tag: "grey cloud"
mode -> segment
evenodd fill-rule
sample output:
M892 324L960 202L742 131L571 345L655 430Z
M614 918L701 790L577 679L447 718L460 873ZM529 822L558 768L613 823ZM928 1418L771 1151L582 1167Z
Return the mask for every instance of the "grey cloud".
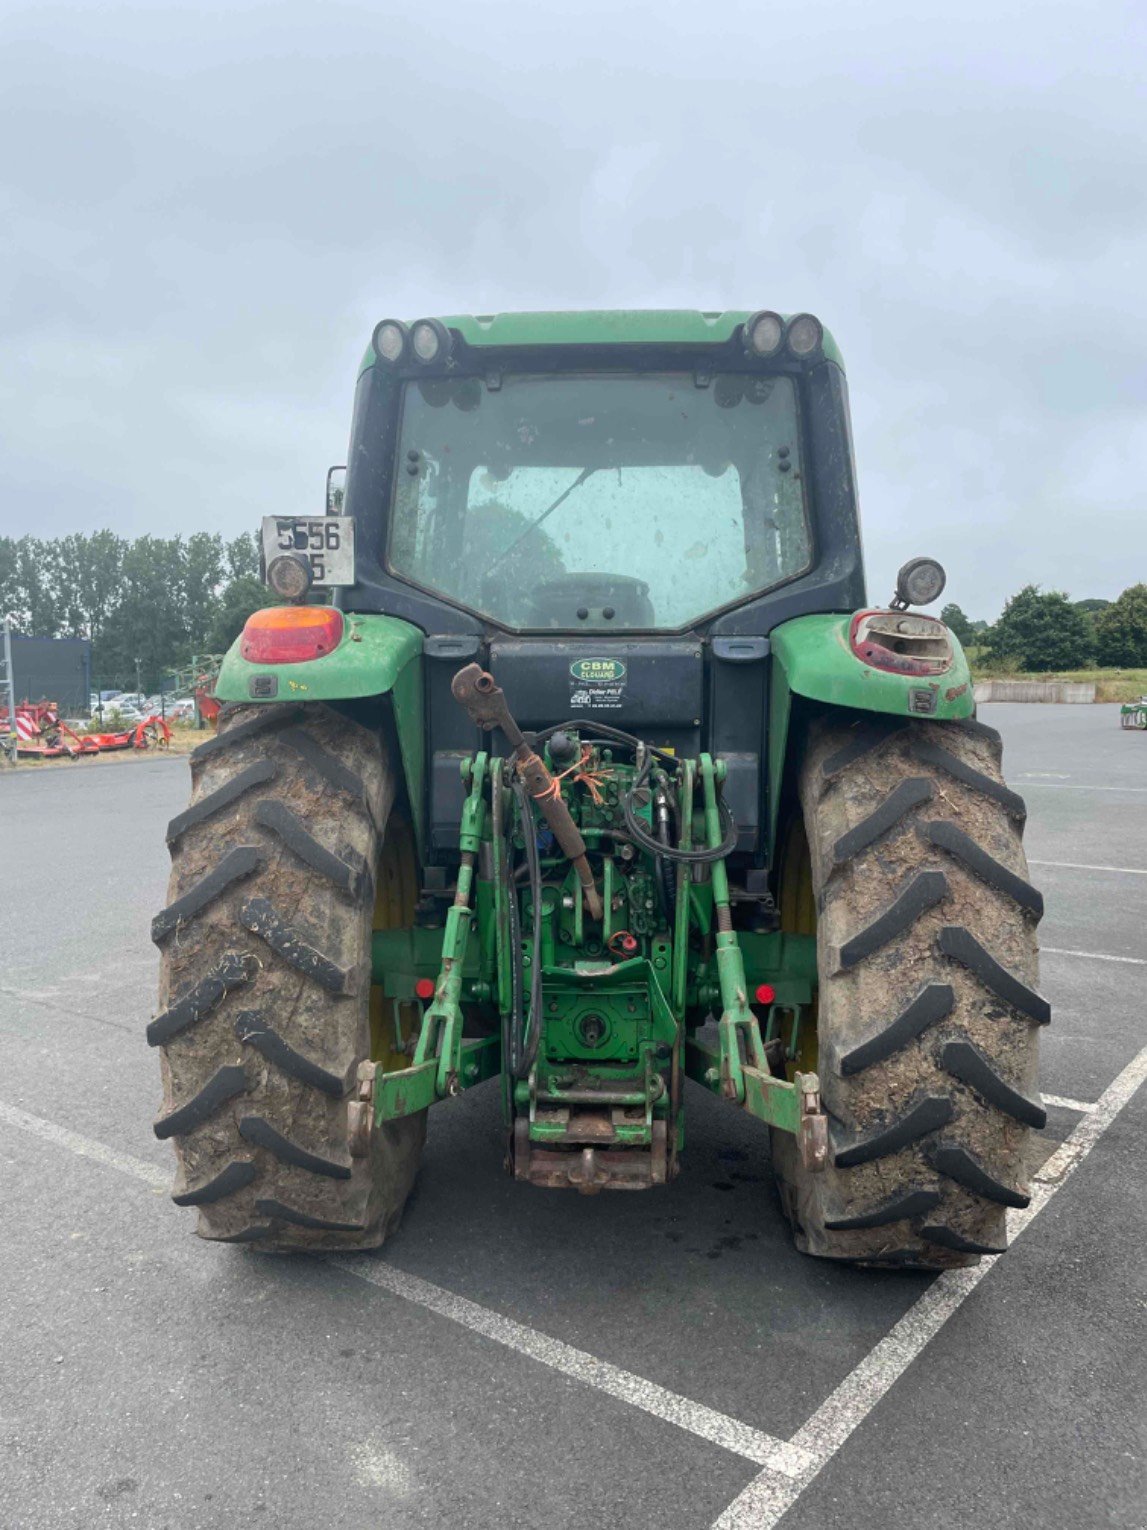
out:
M1134 68L1145 38L1135 9L1121 4L966 5L943 16L890 0L781 7L759 4L585 4L255 5L9 7L0 77L0 193L3 197L0 530L52 533L110 523L129 533L205 527L234 534L267 510L314 508L326 464L343 457L355 365L380 315L558 306L770 306L816 310L840 338L849 367L873 595L884 595L903 556L933 550L950 564L952 598L986 616L1027 579L1107 597L1146 572L1143 269L1147 268L1144 114Z

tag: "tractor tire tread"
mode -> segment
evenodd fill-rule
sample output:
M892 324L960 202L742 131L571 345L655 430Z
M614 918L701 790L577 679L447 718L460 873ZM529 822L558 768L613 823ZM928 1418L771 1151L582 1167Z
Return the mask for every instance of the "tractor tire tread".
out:
M284 1163L304 1169L312 1173L334 1179L350 1179L352 1170L349 1157L343 1162L326 1158L310 1151L278 1130L262 1116L242 1116L238 1123L239 1134L253 1146L264 1148Z
M245 953L228 952L224 954L214 971L198 982L169 1008L155 1017L147 1027L146 1038L151 1047L164 1045L176 1036L206 1018L229 992L252 981L260 966L255 956Z
M202 1125L222 1106L248 1089L248 1078L242 1065L229 1065L220 1068L191 1099L154 1123L154 1135L161 1140L184 1135Z
M302 717L304 711L300 703L259 708L254 715L225 729L223 725L240 709L236 706L226 707L221 710L216 735L195 748L189 756L193 769L224 753L229 753L259 735L281 730Z
M939 1191L926 1189L911 1189L869 1210L857 1213L847 1217L826 1221L826 1227L831 1230L842 1231L868 1229L914 1218L930 1211L939 1204L941 1197Z
M828 709L808 722L798 777L799 808L809 848L812 901L781 928L808 935L815 910L819 979L814 1020L821 1099L829 1124L829 1162L816 1173L802 1164L794 1136L772 1130L774 1168L798 1246L807 1253L862 1265L937 1270L966 1266L1006 1245L1006 1210L1029 1205L1030 1133L1046 1121L1037 1086L1039 1035L1051 1012L1038 990L1037 926L1044 902L1029 880L1022 842L1025 806L1002 780L997 732L977 723L855 719Z
M1011 1188L993 1176L962 1145L941 1143L932 1151L932 1162L937 1170L973 1193L1002 1205L1022 1209L1029 1205L1031 1195Z
M1043 897L1031 883L1016 874L984 850L968 835L948 820L936 820L921 824L921 833L933 844L962 862L972 874L989 886L1011 898L1027 913L1038 919L1042 918L1044 907Z
M948 897L950 889L948 879L944 872L936 870L919 871L901 890L892 905L880 913L873 921L839 947L838 966L846 970L869 958L914 925L924 913Z
M992 993L1001 1001L1041 1026L1050 1022L1050 1005L1040 994L1002 966L966 928L948 925L939 932L937 943L941 953L964 966Z
M260 896L247 899L239 909L239 922L250 932L259 936L277 955L303 975L312 979L334 995L346 995L351 993L353 974L303 940L299 930L279 913L269 899Z
M326 878L337 888L356 902L373 900L373 886L369 871L365 866L356 867L324 847L307 829L294 812L282 801L272 798L259 801L255 808L255 821L278 836L289 849L307 866Z
M921 741L913 744L913 752L919 762L939 768L954 780L1002 806L1012 818L1023 824L1027 815L1026 805L1022 797L998 780L938 744Z
M161 957L160 1002L146 1037L160 1052L164 1100L155 1130L172 1143L178 1163L173 1199L196 1210L199 1236L267 1251L374 1249L395 1228L413 1184L425 1131L425 1112L371 1127L364 1152L350 1150L360 1124L350 1106L359 1064L371 1058L371 960L374 871L398 784L384 737L323 702L223 709L219 733L193 759L191 804L171 825L172 867L168 903L155 922Z
M277 764L272 758L254 762L215 791L199 800L170 821L166 833L166 840L169 847L191 828L205 822L230 806L254 787L272 780L277 772Z
M208 1181L192 1189L172 1194L174 1204L181 1206L193 1206L207 1204L217 1201L251 1184L258 1174L255 1163L249 1159L233 1159L221 1171Z
M928 1096L917 1103L909 1112L877 1132L834 1151L834 1161L837 1167L850 1167L871 1162L898 1152L910 1144L948 1124L954 1114L954 1107L948 1096Z
M258 1012L240 1012L235 1018L235 1032L240 1042L252 1047L284 1073L311 1087L317 1088L335 1100L344 1098L349 1091L354 1065L352 1060L340 1074L326 1069L287 1043L283 1037L266 1023Z
M1044 1106L1011 1087L995 1070L990 1062L980 1050L968 1041L955 1040L947 1042L941 1051L941 1062L946 1071L964 1083L986 1101L1023 1124L1038 1129L1043 1129L1048 1121Z
M362 1232L362 1224L354 1222L338 1222L314 1216L296 1209L277 1199L269 1198L256 1200L255 1205L256 1212L274 1220L305 1228L339 1232Z
M282 739L318 776L334 788L347 796L370 817L377 827L364 780L361 775L344 764L319 743L303 728L295 727L283 731Z
M845 864L901 823L912 809L931 799L933 795L933 784L927 777L910 777L901 782L868 817L837 840L833 850L834 868Z
M840 1058L841 1073L847 1077L857 1074L875 1063L886 1060L921 1034L926 1029L947 1017L955 1005L954 989L948 984L929 983L914 997L903 1011L886 1027Z
M152 920L151 932L153 943L161 944L180 926L204 911L234 884L255 874L263 865L263 857L258 847L240 844L234 848L209 872L178 898L158 913Z

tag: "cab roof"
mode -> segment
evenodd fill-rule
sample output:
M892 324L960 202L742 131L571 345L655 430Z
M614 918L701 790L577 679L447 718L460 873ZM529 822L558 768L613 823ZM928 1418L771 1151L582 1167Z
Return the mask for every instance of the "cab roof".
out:
M449 329L456 331L472 347L522 347L546 345L659 344L724 344L756 310L703 311L676 309L653 310L630 309L626 310L566 310L470 315L435 316ZM825 328L822 346L824 356L843 368L843 359L832 335ZM362 370L373 364L374 351L368 346ZM781 314L787 322L795 314Z

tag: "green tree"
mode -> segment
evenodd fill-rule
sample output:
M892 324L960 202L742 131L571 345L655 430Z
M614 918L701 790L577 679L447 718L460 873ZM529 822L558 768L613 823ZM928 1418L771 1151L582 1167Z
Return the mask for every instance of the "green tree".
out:
M962 645L968 645L974 640L974 633L972 625L969 619L958 604L951 603L946 605L941 609L940 618L955 635Z
M179 536L168 540L144 536L130 544L123 559L123 598L108 620L98 645L93 648L93 667L102 684L106 679L134 687L137 669L144 690L156 689L164 672L189 658L184 612L185 553Z
M224 548L221 536L204 532L193 533L181 550L182 574L182 619L184 631L184 644L189 653L203 651L207 633L217 608L224 575Z
M1096 641L1098 662L1103 666L1120 667L1147 667L1147 584L1141 582L1126 589L1115 602L1107 606L1096 619Z
M1005 660L1022 669L1037 672L1073 669L1085 665L1090 659L1094 641L1088 619L1073 607L1064 592L1042 592L1037 585L1027 585L1008 601L1001 616L991 631L990 650L993 658Z
M216 606L205 636L204 651L214 653L224 653L239 635L247 618L255 611L277 603L277 598L260 579L251 575L243 575L230 581L224 588Z
M17 589L17 543L15 539L7 536L0 536L0 620L6 617L16 620Z
M128 542L105 528L90 535L74 534L59 539L57 569L64 626L69 637L89 637L97 644L109 617L123 596L123 565Z
M245 533L226 543L225 553L228 573L232 581L246 576L257 578L259 574L259 539L256 533Z

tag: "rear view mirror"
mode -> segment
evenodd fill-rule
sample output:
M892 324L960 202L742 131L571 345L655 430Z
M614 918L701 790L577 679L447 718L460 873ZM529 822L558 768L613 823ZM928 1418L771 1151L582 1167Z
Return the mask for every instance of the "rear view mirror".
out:
M346 465L328 467L326 483L326 496L325 513L329 515L337 515L342 513L345 495L346 471Z

